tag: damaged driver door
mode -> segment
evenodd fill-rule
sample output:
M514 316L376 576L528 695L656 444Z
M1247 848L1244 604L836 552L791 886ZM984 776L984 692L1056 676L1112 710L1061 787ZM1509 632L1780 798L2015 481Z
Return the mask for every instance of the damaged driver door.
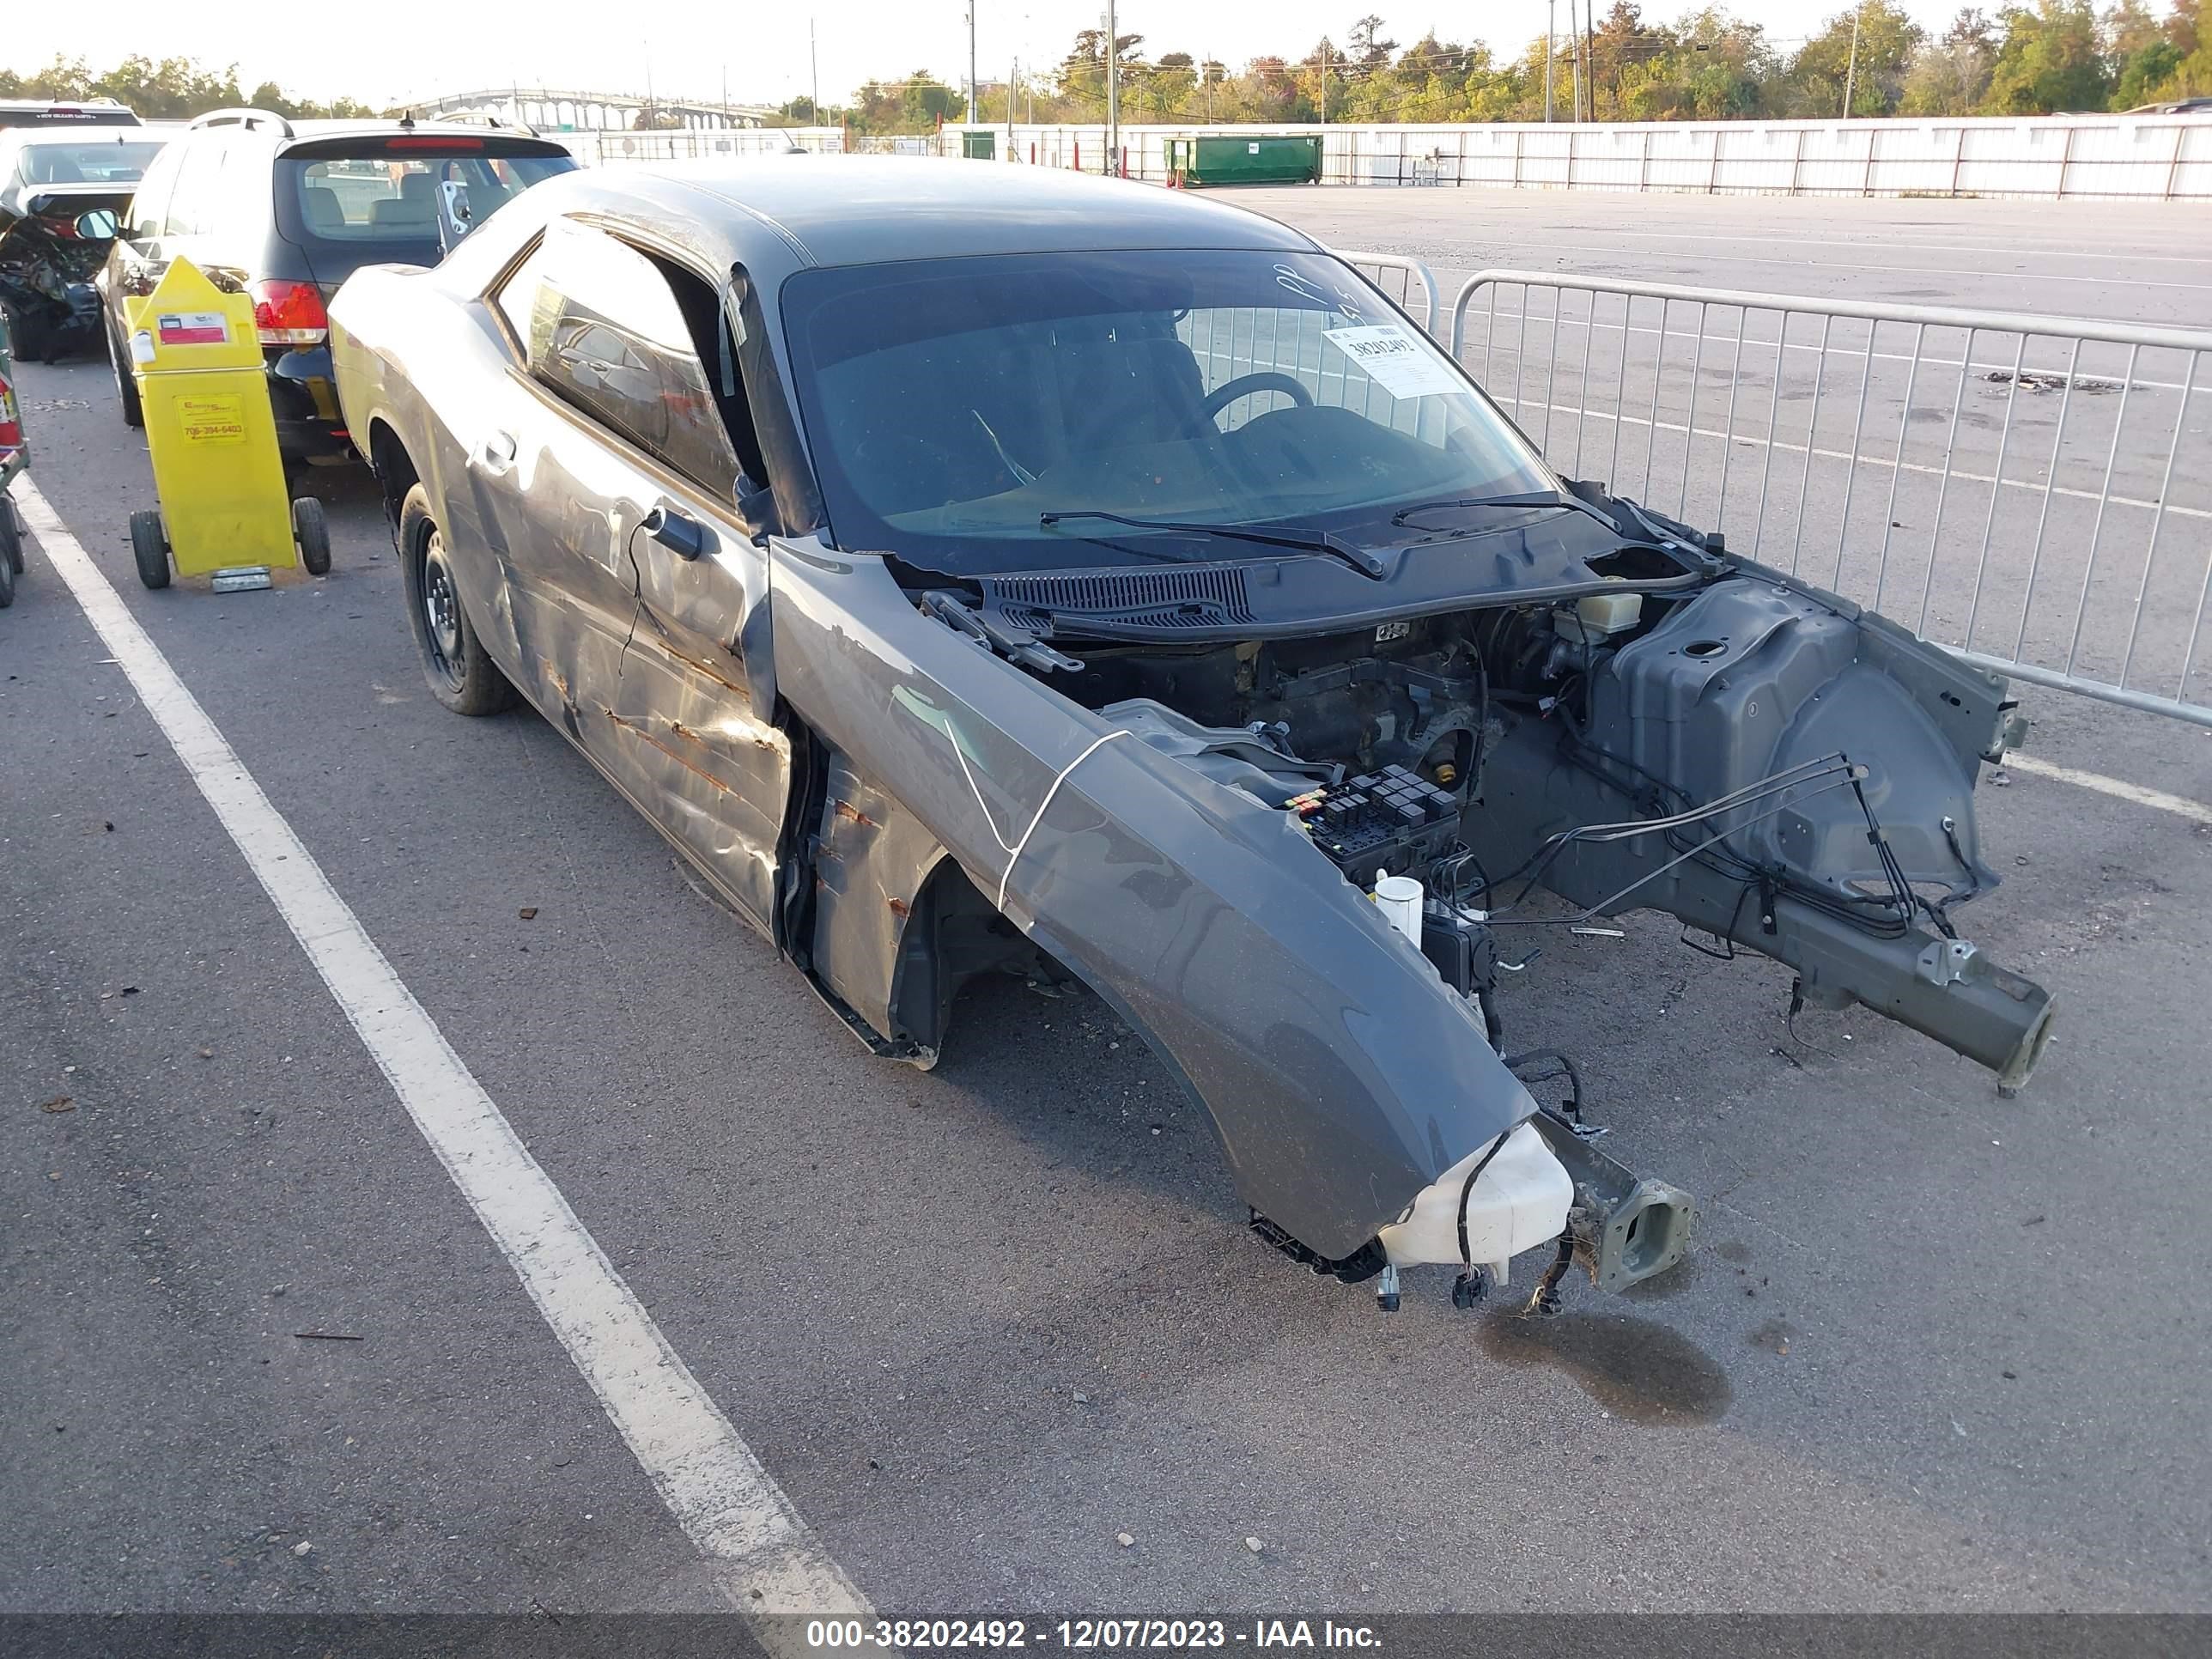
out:
M767 568L736 507L740 466L699 350L717 324L714 290L696 273L592 227L560 221L543 243L523 323L532 410L520 410L502 462L522 521L509 549L538 655L543 697L599 768L755 921L766 928L772 911L775 852L788 786L788 742L756 713L739 640L746 619L766 599Z

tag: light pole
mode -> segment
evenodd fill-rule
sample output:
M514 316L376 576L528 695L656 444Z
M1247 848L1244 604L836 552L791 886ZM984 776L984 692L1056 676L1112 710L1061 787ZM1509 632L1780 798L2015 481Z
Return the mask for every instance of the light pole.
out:
M1577 124L1583 120L1583 78L1579 28L1576 20L1577 16L1575 0L1569 0L1571 66L1572 70L1571 96L1572 101L1572 118Z
M1556 0L1547 0L1547 19L1544 82L1545 121L1550 124L1554 118L1554 70L1556 19Z
M816 26L814 18L810 15L810 58L811 87L810 101L812 116L811 125L817 126L822 125L822 114L818 94L818 58L816 47Z
M977 94L975 12L975 0L968 0L967 18L970 40L970 57L966 116L968 122L977 122L980 118Z
M1858 53L1861 21L1863 10L1863 0L1855 8L1852 17L1852 27L1842 117L1848 119L1851 115L1854 99L1856 57Z
M1119 172L1118 101L1118 58L1115 6L1113 0L1108 0L1105 14L1106 99L1107 109L1106 168L1109 177Z
M1586 119L1595 123L1595 102L1598 88L1595 75L1594 30L1594 12L1595 0L1584 0L1583 15L1583 54L1584 76L1587 85Z

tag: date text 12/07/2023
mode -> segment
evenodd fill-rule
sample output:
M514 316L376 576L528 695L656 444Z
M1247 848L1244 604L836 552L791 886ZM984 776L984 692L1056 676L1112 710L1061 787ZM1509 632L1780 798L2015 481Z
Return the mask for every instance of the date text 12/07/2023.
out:
M1256 1619L1236 1623L1218 1619L1097 1618L1054 1620L949 1619L809 1620L806 1626L806 1645L818 1651L845 1650L1012 1651L1037 1648L1082 1651L1161 1650L1176 1651L1241 1647L1266 1650L1328 1649L1375 1651L1382 1644L1372 1627L1322 1619Z

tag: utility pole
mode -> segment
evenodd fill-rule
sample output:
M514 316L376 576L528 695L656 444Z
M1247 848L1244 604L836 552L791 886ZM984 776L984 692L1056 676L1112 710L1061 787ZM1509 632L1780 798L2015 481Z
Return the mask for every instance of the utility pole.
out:
M1007 161L1016 160L1015 146L1015 103L1018 82L1018 57L1011 60L1007 94L1006 125Z
M1556 0L1547 0L1547 15L1544 82L1544 119L1547 124L1554 120L1554 72L1556 21Z
M1106 98L1107 110L1106 167L1109 177L1117 173L1120 148L1118 129L1118 51L1115 0L1108 0L1105 14Z
M968 0L967 18L970 40L969 68L966 119L970 122L980 122L981 117L978 99L975 17L975 0Z
M1569 10L1570 59L1572 78L1571 94L1573 122L1580 123L1583 118L1583 80L1580 46L1580 31L1576 20L1576 0L1568 0Z
M1856 64L1858 52L1861 21L1863 10L1863 0L1853 11L1852 29L1842 114L1843 118L1849 118L1852 112L1855 89Z
M816 43L816 22L813 17L810 15L810 101L813 118L810 125L822 125L822 113L818 95L818 59Z
M1321 51L1320 98L1320 122L1325 125L1328 121L1328 76L1329 56L1328 42L1324 38Z
M1584 0L1584 50L1583 58L1587 86L1587 118L1595 124L1597 87L1595 62L1594 21L1595 0Z

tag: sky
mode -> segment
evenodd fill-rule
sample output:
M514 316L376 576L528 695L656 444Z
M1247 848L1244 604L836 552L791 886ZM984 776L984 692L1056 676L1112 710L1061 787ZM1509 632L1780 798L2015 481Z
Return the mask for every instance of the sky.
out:
M806 0L743 6L723 0L645 0L629 8L584 0L535 0L535 4L458 5L452 0L374 0L319 15L310 5L241 13L246 26L208 25L226 13L132 0L70 6L27 0L14 6L0 44L0 66L33 70L59 52L103 66L130 52L236 62L245 87L273 79L290 91L321 100L348 94L380 106L429 94L518 83L612 92L643 91L713 101L726 94L732 101L775 104L811 91L816 74L823 102L842 102L866 79L895 79L921 68L957 85L967 79L967 0L842 0L810 13ZM1341 43L1352 21L1370 9L1386 20L1386 37L1408 45L1434 26L1442 38L1487 41L1502 58L1514 56L1544 28L1547 0L1471 0L1459 8L1404 7L1386 0L1116 0L1118 30L1143 34L1146 56L1178 49L1238 66L1255 54L1304 55L1324 33ZM1004 81L1013 60L1042 67L1060 60L1079 30L1098 25L1103 0L975 0L978 73L984 82ZM1729 9L1762 22L1777 43L1795 43L1850 8L1850 0L1741 0ZM1923 26L1948 23L1960 0L1906 0ZM1666 21L1697 7L1669 0L1644 0L1646 19ZM1564 33L1567 5L1556 6Z

